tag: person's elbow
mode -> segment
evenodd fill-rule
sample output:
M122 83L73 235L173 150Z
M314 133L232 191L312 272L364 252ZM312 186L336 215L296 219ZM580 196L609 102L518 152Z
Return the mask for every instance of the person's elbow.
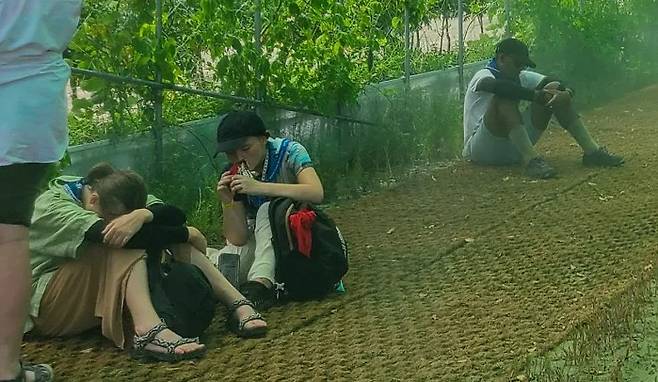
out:
M320 192L320 193L314 196L310 201L311 203L316 204L320 204L323 202L324 198L323 192Z
M318 187L312 191L312 193L310 196L309 201L314 204L319 204L323 202L324 198L324 191L322 187Z
M496 79L494 78L484 78L478 82L475 91L481 91L485 92L494 93L496 85Z
M298 181L299 185L294 187L299 187L295 197L292 198L302 201L318 204L322 202L324 198L324 192L322 184L314 169L311 166L302 170L298 175Z

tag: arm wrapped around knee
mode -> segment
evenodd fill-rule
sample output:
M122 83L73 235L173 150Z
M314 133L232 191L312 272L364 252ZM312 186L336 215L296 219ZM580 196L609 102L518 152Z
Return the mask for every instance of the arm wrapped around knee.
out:
M489 92L503 98L515 100L525 100L533 102L536 102L543 98L543 91L537 91L525 88L516 82L504 79L487 78L482 80L478 86L478 90Z

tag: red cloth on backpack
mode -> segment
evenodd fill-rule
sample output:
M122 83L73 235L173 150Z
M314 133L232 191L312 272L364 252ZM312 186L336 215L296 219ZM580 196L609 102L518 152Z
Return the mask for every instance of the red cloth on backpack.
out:
M311 229L316 217L316 212L306 209L297 212L289 216L289 223L291 232L297 240L297 247L299 252L306 257L310 258L312 243L312 234Z

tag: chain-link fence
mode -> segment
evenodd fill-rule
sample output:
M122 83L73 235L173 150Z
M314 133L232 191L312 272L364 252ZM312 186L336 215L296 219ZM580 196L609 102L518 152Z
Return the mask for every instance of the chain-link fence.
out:
M74 70L73 87L78 96L74 103L72 131L75 140L87 141L106 136L111 139L70 148L72 164L65 172L82 173L97 161L107 160L121 167L132 167L145 174L155 188L171 195L179 204L204 215L202 203L224 163L213 159L215 116L234 108L256 108L274 134L286 134L308 146L330 198L371 189L379 180L394 177L413 164L423 164L457 155L461 139L461 96L466 81L491 53L496 40L511 33L529 42L542 70L552 71L577 85L580 99L589 102L611 89L615 93L653 77L657 27L651 0L635 2L583 1L570 11L565 1L548 4L523 1L470 1L384 2L360 9L366 2L313 2L304 10L295 0L275 3L202 1L199 5L181 0L158 0L136 9L113 3L90 6L79 33L90 35L72 45ZM366 86L350 79L361 71L369 71L367 78L396 78ZM131 43L104 47L93 45L93 38L109 38ZM116 55L116 60L103 60L99 52ZM307 67L299 56L301 52L312 57ZM208 26L206 30L185 28L188 24ZM362 61L364 66L344 62L351 58ZM362 36L349 35L346 30L363 32ZM175 35L184 30L193 31L186 35ZM287 57L281 69L279 57Z

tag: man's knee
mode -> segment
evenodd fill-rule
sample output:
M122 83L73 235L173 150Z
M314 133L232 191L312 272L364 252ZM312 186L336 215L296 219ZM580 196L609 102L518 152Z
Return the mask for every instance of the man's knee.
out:
M512 119L516 120L520 120L519 101L517 100L512 100L496 96L495 96L492 102L500 118Z
M520 126L522 121L519 109L519 100L512 100L496 96L495 95L491 102L490 106L485 115L485 124L489 130L496 135L502 136L506 136L512 129Z

